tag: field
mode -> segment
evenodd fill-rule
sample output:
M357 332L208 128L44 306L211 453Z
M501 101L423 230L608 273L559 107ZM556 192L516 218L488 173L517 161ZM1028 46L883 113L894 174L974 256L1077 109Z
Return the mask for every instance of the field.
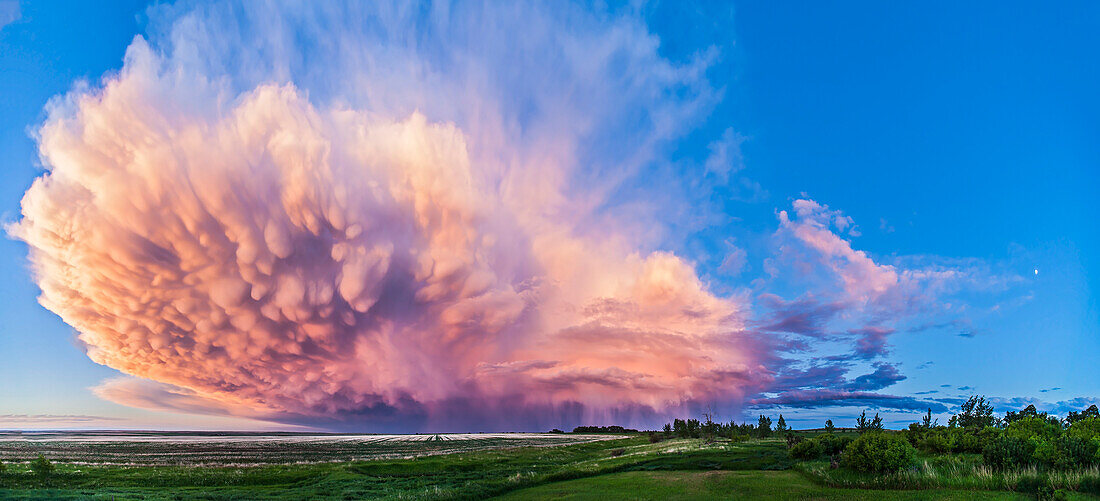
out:
M786 444L778 439L707 443L699 439L673 439L652 443L644 436L628 435L519 434L386 436L378 435L221 435L128 434L124 435L81 434L46 437L4 436L0 443L0 458L8 467L0 477L0 499L201 499L205 500L284 499L484 499L502 495L502 499L758 499L762 497L778 499L1028 499L1021 494L980 484L955 487L926 482L917 489L868 489L867 479L843 478L819 462L796 463L788 456ZM34 475L26 461L40 453L55 460L57 470L47 476ZM1069 498L1092 499L1075 492Z
M55 432L51 433L0 433L0 461L29 461L40 454L52 461L74 465L247 467L252 466L411 458L421 456L506 448L566 445L614 438L607 435L539 434L523 433L409 435L273 434L215 434L144 432L100 432L70 433Z

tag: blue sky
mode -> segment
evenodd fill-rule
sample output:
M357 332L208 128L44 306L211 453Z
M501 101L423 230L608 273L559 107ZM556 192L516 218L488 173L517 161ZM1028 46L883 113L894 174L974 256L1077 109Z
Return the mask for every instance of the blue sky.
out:
M845 361L849 385L861 374L901 373L874 391L953 406L956 398L974 393L995 397L1002 411L1031 402L1061 412L1100 394L1095 361L1100 357L1098 196L1100 185L1100 40L1100 5L1074 1L1048 10L1022 2L845 3L841 5L736 2L731 5L670 2L633 9L615 6L583 27L599 34L620 14L636 19L659 44L656 55L677 66L703 61L699 86L648 98L652 115L689 108L671 134L652 133L660 145L638 161L636 175L613 188L596 213L644 223L646 211L632 212L633 203L647 197L666 201L652 235L639 238L640 249L672 251L691 263L702 281L718 296L747 298L755 310L750 325L762 332L800 297L826 303L840 292L784 264L780 210L793 214L795 200L812 200L849 218L853 226L830 229L878 263L908 269L965 270L973 283L920 294L929 305L873 324L889 327L888 349L876 358ZM123 67L123 54L139 34L168 48L164 23L176 13L146 9L146 2L116 2L108 6L0 1L0 65L0 206L5 224L20 220L20 199L43 170L33 132L48 119L47 102L88 81L93 88ZM279 426L230 417L138 409L102 399L89 390L122 373L90 361L72 328L39 303L24 241L0 239L0 381L0 416L32 428L30 415L54 415L41 426L244 428ZM814 426L826 417L843 420L876 401L854 400L827 407L783 398L784 393L827 388L832 380L823 378L798 388L771 387L747 398L729 418L783 412L796 425ZM595 132L576 141L579 157L610 165L627 149L652 137L626 133L635 101L624 101L621 120L595 120ZM813 348L784 352L775 372L832 367L824 358L843 353L850 342L787 331L781 335L813 344ZM290 64L289 79L309 91L312 101L339 101L340 95L300 61ZM865 309L827 319L827 331L855 331L877 314ZM883 407L890 423L914 421L917 411ZM432 120L464 122L444 109L433 117L431 105L419 108ZM514 79L517 97L535 87L524 74Z

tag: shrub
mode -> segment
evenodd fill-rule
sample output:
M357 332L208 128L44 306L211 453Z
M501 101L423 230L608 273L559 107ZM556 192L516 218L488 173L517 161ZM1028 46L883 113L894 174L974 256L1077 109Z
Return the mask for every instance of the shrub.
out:
M1076 421L1071 424L1067 431L1071 435L1087 439L1098 437L1100 437L1100 418L1084 418Z
M795 444L789 451L791 457L802 460L811 460L819 458L823 453L823 449L820 442L815 439L808 439Z
M650 443L657 443L662 441L664 437L656 432L649 432L648 434L648 438Z
M917 445L920 450L932 453L946 453L951 451L954 445L952 440L950 440L948 434L942 430L934 430L926 433L919 440Z
M45 477L52 473L55 469L55 465L43 456L39 455L35 460L31 461L30 466L31 470L40 477Z
M909 467L915 462L916 450L902 437L895 434L875 431L871 431L864 434L849 444L842 455L841 464L847 468L862 472L877 473L892 473Z
M610 455L613 457L617 457L621 456L625 453L625 449L621 448L617 449L615 449L610 451Z
M833 456L839 454L844 451L847 446L851 443L853 439L849 437L840 437L830 433L826 433L814 438L820 445L823 454Z
M750 436L746 434L736 433L731 435L731 443L737 443L746 441L750 439Z
M0 474L2 474L4 473L6 469L6 465L1 461L0 462Z
M1048 440L1057 437L1062 431L1060 426L1042 418L1032 416L1021 418L1015 421L1008 426L1005 431L1006 434L1022 438L1037 437Z
M1039 441L1014 435L1000 434L990 440L982 450L983 459L986 464L997 469L1007 469L1027 466L1033 464L1035 450Z

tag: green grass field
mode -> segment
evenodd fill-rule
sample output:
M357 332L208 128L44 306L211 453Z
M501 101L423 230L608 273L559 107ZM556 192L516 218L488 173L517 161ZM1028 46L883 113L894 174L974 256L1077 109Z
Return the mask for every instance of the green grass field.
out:
M732 443L725 441L707 444L698 439L674 439L651 444L645 437L632 436L570 445L526 446L433 455L414 458L249 466L141 465L57 463L57 470L46 478L36 476L25 462L13 462L0 452L8 470L0 476L0 499L282 500L297 499L485 499L503 495L503 499L991 499L1024 499L1009 489L987 489L991 484L961 482L962 488L926 482L917 489L900 489L886 485L869 485L888 489L867 490L869 479L846 476L818 463L794 463L788 456L785 443L777 439ZM1071 492L1070 498L1091 499Z
M799 473L791 471L726 471L678 472L625 472L554 483L518 490L497 498L501 500L541 500L548 499L577 501L600 500L677 500L702 499L855 500L997 500L1030 499L1024 495L1008 492L969 491L961 490L922 490L894 491L821 487Z

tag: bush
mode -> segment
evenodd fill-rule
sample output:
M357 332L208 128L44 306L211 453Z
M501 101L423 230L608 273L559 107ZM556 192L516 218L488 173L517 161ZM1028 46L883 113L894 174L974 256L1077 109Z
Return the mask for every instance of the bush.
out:
M2 474L4 473L6 469L6 465L1 461L0 462L0 474Z
M1087 439L1100 438L1100 418L1087 418L1073 422L1067 430L1071 435Z
M43 456L39 455L36 459L30 462L30 469L36 474L41 477L49 476L55 469L55 465Z
M1017 420L1009 425L1005 431L1006 434L1023 438L1037 437L1045 440L1049 440L1058 436L1062 431L1060 426L1047 420L1036 417L1026 417Z
M909 467L914 463L916 452L909 442L899 435L885 432L872 431L864 434L849 444L842 455L841 464L847 468L858 471L872 473L893 473Z
M839 437L830 433L825 433L815 438L815 440L819 442L823 454L831 456L839 454L845 450L847 446L851 443L853 439L849 437Z
M649 432L648 434L648 438L650 443L657 443L662 441L664 437L656 432Z
M938 453L940 454L949 452L953 449L954 443L949 437L947 433L942 430L933 430L928 432L919 440L917 445L920 450L931 453Z
M824 453L820 442L815 439L807 439L795 444L789 451L791 457L802 460L811 460L819 458Z
M991 467L998 469L1007 469L1027 466L1033 464L1035 450L1039 441L1014 435L1002 434L990 440L983 449L982 454L984 462Z
M743 442L748 440L752 437L746 434L735 433L731 435L731 442L736 443Z

